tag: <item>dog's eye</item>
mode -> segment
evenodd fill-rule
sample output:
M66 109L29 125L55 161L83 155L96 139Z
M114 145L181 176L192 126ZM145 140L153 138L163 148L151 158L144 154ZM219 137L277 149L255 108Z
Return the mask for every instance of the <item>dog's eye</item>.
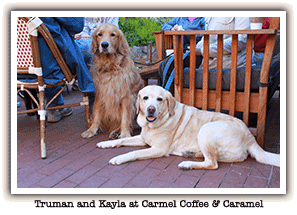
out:
M157 101L161 101L160 102L164 100L161 98L157 98Z
M148 96L144 96L143 98L144 100L148 100Z
M99 33L98 36L102 36L102 33Z
M112 32L111 37L114 37L116 35L113 33Z

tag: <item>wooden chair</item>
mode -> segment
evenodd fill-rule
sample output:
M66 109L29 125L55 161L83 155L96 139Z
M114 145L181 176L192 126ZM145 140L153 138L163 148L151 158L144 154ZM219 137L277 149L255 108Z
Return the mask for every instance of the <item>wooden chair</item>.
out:
M76 84L76 77L72 75L49 31L39 18L36 17L31 19L24 17L18 17L18 40L17 44L18 50L17 61L17 73L23 76L34 74L37 80L32 83L24 81L17 81L17 93L24 91L29 94L33 101L37 106L37 108L23 111L18 111L18 114L22 114L38 112L40 121L40 134L41 156L44 160L46 157L46 143L45 138L46 116L46 112L50 110L79 106L85 106L87 124L90 128L90 123L89 102L87 93L84 93L80 91ZM40 60L38 40L38 34L42 34L59 65L65 77L59 84L53 86L53 85L44 84L41 64ZM78 103L52 107L48 107L58 95L69 85L72 86L82 93L82 102ZM63 86L61 90L49 101L45 104L44 89L58 86ZM39 95L37 100L29 90L37 90Z
M186 104L200 108L204 110L213 109L217 112L224 110L229 111L229 115L235 116L235 112L243 112L243 120L249 127L249 113L258 113L257 128L248 127L256 138L258 143L263 147L264 141L266 114L268 77L276 38L277 30L279 26L279 17L272 18L269 29L261 30L231 30L193 31L174 31L154 32L156 37L158 54L162 59L164 53L167 48L171 48L171 40L173 43L175 58L175 68L174 93L177 100ZM259 92L252 92L250 87L251 83L253 39L255 34L269 34L267 42L260 74L259 87ZM245 73L245 84L243 93L236 91L237 59L237 46L239 34L247 34L247 51ZM230 91L222 91L222 76L223 34L232 34L232 60L230 84ZM209 35L213 34L218 35L218 45L216 77L216 86L215 90L209 90L209 70L208 66L209 52ZM195 44L195 35L204 35L203 71L203 84L202 89L196 89L195 84ZM190 71L188 88L183 87L183 54L182 35L190 35Z

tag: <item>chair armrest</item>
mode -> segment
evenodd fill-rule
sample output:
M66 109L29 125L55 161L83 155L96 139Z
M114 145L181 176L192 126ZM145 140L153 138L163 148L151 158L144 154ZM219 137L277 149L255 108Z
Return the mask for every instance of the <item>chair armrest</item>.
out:
M160 60L164 57L164 36L163 31L153 31L153 32L155 36L156 46L158 57L159 61Z

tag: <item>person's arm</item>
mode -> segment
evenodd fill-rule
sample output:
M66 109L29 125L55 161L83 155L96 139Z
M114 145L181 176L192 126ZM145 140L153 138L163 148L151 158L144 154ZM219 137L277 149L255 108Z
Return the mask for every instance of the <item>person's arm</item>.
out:
M170 31L177 23L178 25L178 17L174 18L173 20L171 20L163 25L162 28L163 31Z
M56 20L72 35L78 34L79 33L83 31L84 25L84 17L55 17Z
M199 22L197 30L205 30L205 18L204 17L200 17L199 20ZM196 43L198 43L203 37L203 35L196 35Z

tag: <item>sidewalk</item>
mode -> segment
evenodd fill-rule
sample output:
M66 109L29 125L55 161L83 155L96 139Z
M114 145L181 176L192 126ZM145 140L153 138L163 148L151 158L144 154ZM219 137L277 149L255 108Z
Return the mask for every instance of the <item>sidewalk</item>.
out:
M176 156L173 156L132 162L117 166L109 165L108 161L113 157L134 150L143 148L145 147L124 147L112 149L102 149L96 148L96 143L107 139L108 134L100 134L90 139L82 139L80 134L88 128L85 119L84 107L73 108L73 114L57 123L47 123L46 134L46 139L48 155L47 159L43 160L40 157L39 128L39 124L36 117L30 117L26 115L19 115L17 121L17 136L18 140L17 163L18 169L17 174L18 188L131 188L276 188L280 187L280 168L258 163L253 159L249 158L245 161L241 163L219 163L219 170L180 170L177 165L181 162L190 159ZM264 148L269 151L279 153L280 133L280 110L278 98L273 98L270 104L267 117L266 133L265 144ZM65 102L78 99L78 93L70 90L70 94L64 93ZM21 99L17 99L22 103L22 108L24 107L24 103Z

